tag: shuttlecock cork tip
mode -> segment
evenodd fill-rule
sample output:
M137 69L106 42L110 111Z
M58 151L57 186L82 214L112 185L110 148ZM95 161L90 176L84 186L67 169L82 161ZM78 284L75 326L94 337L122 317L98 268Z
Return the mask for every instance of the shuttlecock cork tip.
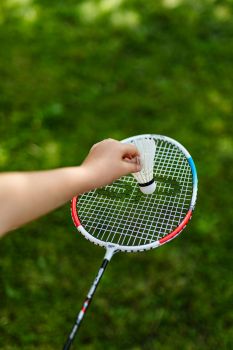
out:
M156 185L154 180L153 178L150 182L142 184L139 184L139 185L141 192L147 195L151 194L155 191L156 187Z

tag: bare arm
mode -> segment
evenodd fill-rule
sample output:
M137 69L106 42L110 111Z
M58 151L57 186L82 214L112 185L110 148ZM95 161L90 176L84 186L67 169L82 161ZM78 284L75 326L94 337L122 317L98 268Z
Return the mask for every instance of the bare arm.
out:
M0 236L11 230L16 228L49 212L65 203L74 196L111 183L118 178L129 173L139 171L140 168L136 161L136 157L139 156L137 149L131 145L125 145L115 140L107 139L93 146L87 157L84 161L81 166L62 168L53 170L30 172L22 172L4 173L0 175Z

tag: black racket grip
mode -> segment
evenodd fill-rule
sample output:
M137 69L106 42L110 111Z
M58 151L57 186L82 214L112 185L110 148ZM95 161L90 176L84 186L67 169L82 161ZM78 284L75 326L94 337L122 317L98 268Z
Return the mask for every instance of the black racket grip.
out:
M63 348L63 350L69 350L72 343L72 341L69 337L69 339L67 339L66 343Z

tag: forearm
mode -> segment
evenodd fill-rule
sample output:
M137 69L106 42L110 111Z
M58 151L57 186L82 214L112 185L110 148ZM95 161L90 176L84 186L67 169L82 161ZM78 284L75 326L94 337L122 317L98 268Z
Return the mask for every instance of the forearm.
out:
M46 171L30 172L23 172L7 173L0 175L0 235L1 235L28 222L41 216L62 205L71 199L75 195L92 189L90 181L85 174L85 170L81 167L70 167L68 168L64 168Z
M140 166L136 160L139 155L138 151L135 146L127 144L124 145L118 141L109 139L101 142L93 146L81 166L77 167L69 167L46 171L30 172L20 172L0 174L0 236L7 232L20 226L45 214L62 205L76 195L110 184L117 179L132 172L136 172L140 170Z

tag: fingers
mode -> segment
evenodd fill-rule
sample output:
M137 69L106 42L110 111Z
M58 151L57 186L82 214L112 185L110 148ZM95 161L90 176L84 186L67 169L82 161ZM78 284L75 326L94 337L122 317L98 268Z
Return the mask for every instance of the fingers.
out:
M132 144L122 143L119 141L109 138L95 144L93 146L91 149L91 154L88 159L95 159L95 161L99 159L105 159L106 162L110 162L112 166L112 169L117 168L118 163L118 172L122 165L122 171L126 174L140 171L141 168L139 159L140 155L138 150L135 145ZM115 161L115 163L112 162Z
M122 145L123 157L123 158L127 158L131 159L132 158L139 157L140 155L140 154L137 148L132 144L120 144Z
M132 144L122 144L123 155L123 159L125 164L125 168L128 173L132 173L137 172L141 170L140 158L140 154L137 148Z
M91 151L103 149L102 150L109 152L110 150L111 152L116 154L117 156L117 152L121 157L123 159L127 158L130 159L139 156L139 152L137 148L132 144L124 144L119 141L109 138L92 145Z
M141 170L141 167L140 158L137 156L131 159L126 158L124 159L125 167L126 171L130 173L132 173L137 172Z

